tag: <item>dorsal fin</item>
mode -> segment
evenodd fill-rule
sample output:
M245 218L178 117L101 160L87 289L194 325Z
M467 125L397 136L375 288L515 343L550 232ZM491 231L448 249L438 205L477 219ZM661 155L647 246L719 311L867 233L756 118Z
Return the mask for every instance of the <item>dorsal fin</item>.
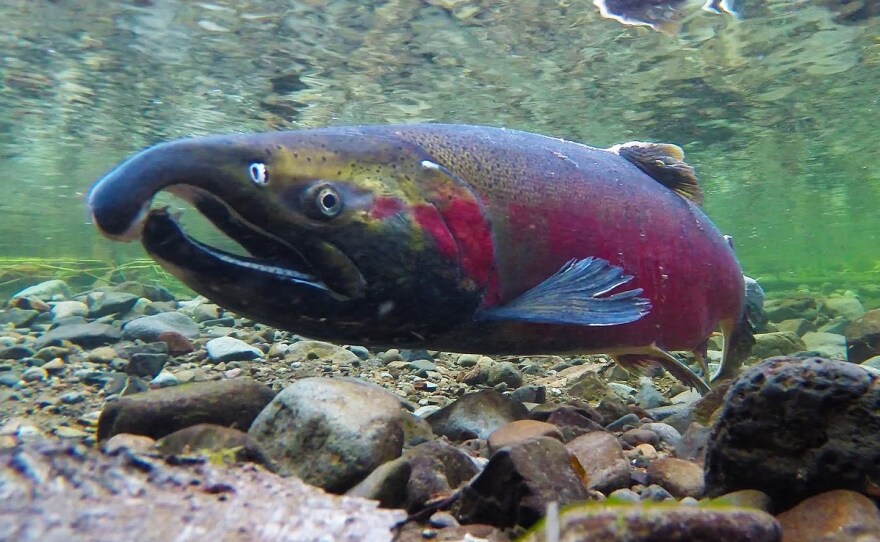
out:
M666 144L634 141L613 146L608 149L629 161L651 177L683 197L692 201L698 205L702 205L703 197L695 173L694 168L684 161L684 151L675 144Z

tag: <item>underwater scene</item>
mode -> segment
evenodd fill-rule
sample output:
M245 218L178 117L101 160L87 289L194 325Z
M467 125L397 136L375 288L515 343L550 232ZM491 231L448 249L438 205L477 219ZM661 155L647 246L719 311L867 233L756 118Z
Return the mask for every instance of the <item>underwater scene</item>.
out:
M880 540L880 91L880 2L873 0L222 0L0 1L0 165L7 189L0 201L0 540L199 540L774 541Z

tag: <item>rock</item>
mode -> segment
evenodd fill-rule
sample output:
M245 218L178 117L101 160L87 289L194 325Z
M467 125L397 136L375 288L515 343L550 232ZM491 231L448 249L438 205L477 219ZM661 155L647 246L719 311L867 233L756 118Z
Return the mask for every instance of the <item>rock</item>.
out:
M419 445L406 451L404 455L411 467L411 473L406 486L406 497L403 507L412 512L422 509L426 503L440 495L450 494L475 476L479 471L473 460L465 453L457 448L440 441L431 441Z
M424 378L428 376L428 372L435 372L438 370L438 366L432 361L425 359L419 359L408 362L407 367L417 375Z
M511 393L511 397L516 400L525 403L544 403L546 400L546 386L521 386Z
M602 418L594 411L588 410L573 406L561 406L551 413L546 422L558 427L563 435L563 441L567 442L583 434L595 431L604 431L604 427L595 420Z
M649 482L657 484L667 490L676 498L691 497L700 498L704 492L703 469L695 463L681 459L673 458L661 458L651 462L647 472Z
M133 375L152 379L158 375L168 361L168 354L162 353L150 353L142 352L131 355L130 361L126 368L126 372Z
M860 363L861 366L865 367L869 367L880 371L880 356L875 356Z
M631 446L636 446L640 444L646 443L656 447L660 443L660 438L656 432L640 428L628 430L619 437L621 442L623 442Z
M780 322L784 320L798 318L804 318L810 320L815 317L816 309L816 304L815 299L808 297L801 297L797 298L774 299L765 301L765 311L768 319L773 322Z
M847 360L853 363L859 363L874 356L880 355L880 309L875 309L868 312L860 318L849 324L846 328L844 333L847 343Z
M615 396L611 396L602 398L595 410L599 417L598 419L592 418L602 425L606 426L613 422L630 413L629 409L625 403L619 398Z
M87 295L86 302L88 309L88 314L90 318L99 318L105 316L126 313L136 304L139 298L135 295L123 292L119 292L93 291Z
M819 353L822 356L837 359L847 360L847 353L846 338L842 335L824 332L808 332L802 338L806 346L807 350Z
M318 361L327 362L344 366L359 363L359 358L354 353L339 346L325 342L308 340L294 343L288 349L285 355L286 360L292 362L308 363Z
M861 494L845 490L834 490L811 497L791 509L779 514L777 518L783 529L783 542L830 542L873 541L880 540L880 513L872 500Z
M25 310L17 308L11 308L0 311L0 326L5 326L10 324L15 328L24 328L30 326L40 314L37 310Z
M48 379L48 372L41 367L29 367L22 375L22 379L26 382L40 382L44 381Z
M489 525L473 524L447 527L438 529L432 528L426 528L415 522L410 522L402 527L398 535L394 537L395 542L446 542L510 542L510 540L501 530Z
M83 317L87 316L89 311L87 305L79 301L61 301L56 303L52 307L51 312L53 316L53 322L56 322L62 319L74 317Z
M496 363L489 367L487 382L487 386L495 386L503 383L512 389L520 387L523 382L523 376L515 364L507 362Z
M347 491L344 495L376 500L382 508L400 508L404 507L407 494L407 486L411 473L410 462L405 458L401 457L382 464L356 485Z
M555 502L561 505L586 500L590 497L588 490L570 462L568 449L556 439L545 437L524 441L502 449L493 455L483 471L462 490L458 518L461 523L485 523L501 527L519 525L528 527L534 524L545 514L548 504Z
M768 359L744 372L731 386L722 411L710 434L705 466L707 491L712 496L740 489L758 489L764 491L782 508L791 506L810 496L833 489L848 489L865 492L880 478L880 387L877 377L855 364L818 358L805 359L781 357Z
M194 345L182 334L172 331L169 331L158 334L157 340L166 344L168 353L174 356L186 354L194 351L195 349Z
M62 280L49 280L24 289L18 292L11 297L12 300L19 298L35 297L43 301L61 301L71 297L71 292L67 283Z
M840 316L851 321L858 319L865 314L865 310L862 304L857 298L848 296L827 297L824 301L824 307L834 316Z
M571 397L586 401L599 401L604 398L609 396L613 396L614 392L609 388L606 380L599 375L595 371L586 372L576 379L573 383L569 384L567 392Z
M476 366L482 357L485 357L478 354L461 354L457 359L456 363L458 366L467 368ZM491 359L488 360L491 361Z
M141 454L151 452L156 442L154 439L141 435L137 435L126 433L120 433L108 439L101 444L101 448L103 452L109 455L114 455L124 450Z
M92 348L116 342L121 338L120 330L111 325L93 322L93 323L69 325L53 329L38 338L34 344L37 349L52 345L59 346L66 340L86 348Z
M163 302L174 301L174 296L165 288L161 286L143 284L133 281L126 281L112 287L112 291L129 293L139 298L145 298L152 302Z
M399 456L403 445L403 430L398 399L379 386L351 379L305 378L288 385L255 419L248 434L261 445L281 475L295 475L306 482L332 492L343 492L354 486L380 465Z
M0 373L0 386L11 387L9 388L15 387L24 382L18 372L12 371L7 371Z
M675 456L679 458L693 461L698 464L704 464L705 457L710 431L708 428L694 421L682 436L680 441L675 447Z
M69 391L59 396L60 402L67 405L72 405L76 404L81 403L85 400L85 396L83 393L76 391Z
M429 415L425 418L435 434L444 436L453 440L466 440L472 438L478 438L487 439L490 434L501 426L513 421L527 419L529 415L528 410L520 403L493 390L483 390L465 395L440 410Z
M654 422L641 425L641 429L651 431L655 433L659 436L661 443L665 444L671 448L675 448L681 440L682 436L678 430L671 426L665 423Z
M817 329L816 331L832 333L845 335L846 329L850 322L846 319L841 317L834 318Z
M167 332L176 332L188 338L196 337L199 332L198 324L188 317L178 312L166 312L137 318L127 323L123 329L124 337L132 339L138 339L148 342L160 341L160 335Z
M649 409L671 404L671 401L655 389L651 379L645 378L640 378L640 388L637 393L635 399L638 406L645 409Z
M151 387L158 388L163 388L168 387L177 386L180 382L177 376L167 371L162 371L152 379L150 383Z
M502 447L517 443L531 438L546 437L550 437L562 441L563 437L558 427L549 423L533 420L517 420L509 423L497 429L490 434L487 441L489 453L492 454Z
M794 333L799 336L802 336L806 333L812 331L816 331L816 326L811 322L803 318L793 318L791 319L784 320L776 324L777 330L781 332L789 332Z
M215 363L224 363L232 361L244 361L256 359L262 357L262 351L239 339L231 337L219 337L206 342L206 348L209 359Z
M751 508L769 513L773 510L772 501L768 495L758 490L739 490L711 499L712 503L738 507L739 508Z
M727 507L691 506L674 503L618 503L605 501L596 503L577 504L562 510L557 519L551 517L540 523L522 537L517 542L547 542L545 535L550 529L547 522L555 522L552 531L560 533L556 540L560 542L583 542L590 541L615 542L639 542L660 541L697 542L715 541L734 542L780 542L782 534L780 526L772 516L760 511Z
M108 364L118 357L118 353L114 348L107 346L98 347L86 353L86 358L89 362L101 364Z
M83 439L90 436L89 433L76 428L65 426L59 426L53 429L53 433L58 437L64 439Z
M102 441L120 433L130 433L159 438L183 428L202 423L209 423L242 429L248 428L257 415L274 397L272 390L266 386L246 378L224 381L198 382L127 396L106 405L100 416L97 433L98 440Z
M249 461L263 464L271 468L271 463L267 461L265 455L258 444L244 432L228 427L211 424L203 423L184 428L167 435L158 440L155 446L159 453L166 457L180 455L199 455L208 456L213 459L217 458L226 463Z
M630 428L637 428L641 426L641 420L639 416L630 412L606 426L606 430L614 432L615 431L624 431Z
M35 353L32 349L22 345L16 345L0 349L0 360L16 360L33 357Z
M365 361L369 359L371 355L368 349L365 347L357 345L349 345L345 347L345 348L357 356L360 360Z
M805 350L807 346L795 332L773 332L771 333L764 333L755 335L756 342L751 351L751 356L760 359L776 356L785 355Z
M609 433L603 432L593 432L582 435L567 443L566 447L578 460L586 473L588 481L588 487L606 494L616 489L629 487L631 478L630 467L625 457L621 446L617 439Z

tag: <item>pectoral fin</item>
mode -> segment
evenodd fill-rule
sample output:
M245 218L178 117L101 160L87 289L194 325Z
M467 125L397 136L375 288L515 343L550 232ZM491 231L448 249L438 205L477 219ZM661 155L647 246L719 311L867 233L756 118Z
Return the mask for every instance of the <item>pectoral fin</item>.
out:
M595 326L607 326L623 324L638 320L650 311L650 300L640 296L643 290L639 288L608 295L611 290L630 281L632 276L624 274L623 269L599 258L587 258L568 262L554 275L505 305L481 310L475 316L476 320L491 321L517 321L533 323L560 324Z

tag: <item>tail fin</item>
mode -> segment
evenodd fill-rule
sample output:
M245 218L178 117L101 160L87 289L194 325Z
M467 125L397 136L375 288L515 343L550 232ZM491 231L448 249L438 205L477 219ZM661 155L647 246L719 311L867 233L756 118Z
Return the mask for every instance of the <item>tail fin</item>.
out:
M743 312L738 321L728 320L721 323L724 342L721 365L715 375L711 377L712 382L733 378L738 375L744 361L748 358L755 343L754 332L766 323L766 315L763 308L764 292L760 285L753 279L744 275L745 283L745 306Z

